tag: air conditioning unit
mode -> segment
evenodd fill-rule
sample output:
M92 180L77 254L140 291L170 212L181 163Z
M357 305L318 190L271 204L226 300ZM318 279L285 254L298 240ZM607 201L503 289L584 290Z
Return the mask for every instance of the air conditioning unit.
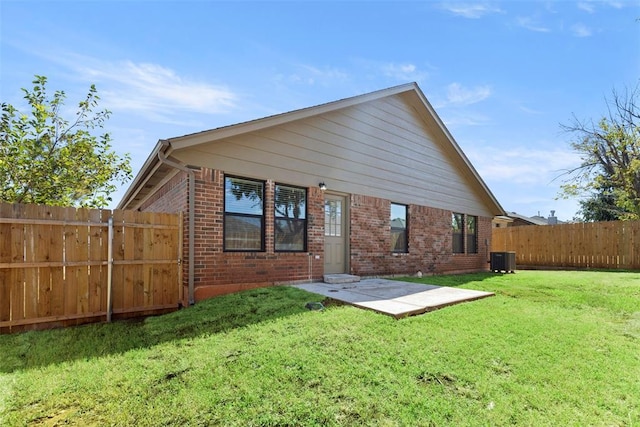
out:
M516 265L516 252L490 252L490 269L492 272L496 272L515 273Z

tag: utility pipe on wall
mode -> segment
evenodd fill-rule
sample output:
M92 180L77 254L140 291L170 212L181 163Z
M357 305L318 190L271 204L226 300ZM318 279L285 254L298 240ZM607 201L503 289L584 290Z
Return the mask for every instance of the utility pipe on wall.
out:
M170 160L162 153L162 150L158 150L158 157L161 162L169 166L184 172L188 174L188 200L189 198L188 207L188 262L188 300L189 305L193 305L195 303L194 296L194 272L195 230L195 174L193 170ZM165 140L160 141L164 147L169 147L170 143Z

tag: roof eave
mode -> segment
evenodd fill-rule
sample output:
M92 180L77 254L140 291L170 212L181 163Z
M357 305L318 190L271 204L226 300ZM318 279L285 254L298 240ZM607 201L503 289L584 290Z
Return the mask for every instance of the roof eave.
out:
M170 146L165 143L167 142L163 140L159 140L138 173L127 189L127 190L115 209L131 209L130 205L137 194L142 188L142 184L149 176L160 161L157 154L162 150L164 155L170 150Z

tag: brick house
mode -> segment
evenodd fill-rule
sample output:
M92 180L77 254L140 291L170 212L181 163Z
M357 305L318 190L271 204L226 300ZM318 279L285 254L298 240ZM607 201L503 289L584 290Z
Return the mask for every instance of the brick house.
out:
M325 273L348 273L363 276L387 276L488 270L492 218L505 212L472 166L415 82L321 105L189 135L159 141L124 196L117 208L184 213L184 279L190 303L216 295L267 285L321 280Z

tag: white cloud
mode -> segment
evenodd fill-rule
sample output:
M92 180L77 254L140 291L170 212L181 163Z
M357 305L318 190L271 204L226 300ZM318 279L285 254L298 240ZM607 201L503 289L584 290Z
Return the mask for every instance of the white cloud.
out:
M170 117L176 113L185 112L208 114L222 113L231 110L234 106L238 96L226 87L180 77L174 70L156 64L146 63L135 63L131 61L109 62L91 60L82 62L76 71L94 81L98 81L106 88L102 91L104 101L113 109L119 109L138 112L154 120Z
M571 30L575 36L580 37L588 37L592 35L592 31L586 26L583 24L579 23L571 26Z
M492 95L491 89L488 85L478 86L474 88L468 89L459 84L454 82L447 86L447 106L464 106L474 104L480 102Z
M591 14L594 13L595 9L594 4L590 2L578 2L577 5L578 9L579 9Z
M518 17L516 20L516 24L528 30L536 32L551 32L551 29L538 23L534 18L528 17Z
M485 146L468 148L464 149L482 177L489 181L504 181L519 185L548 185L553 181L557 179L566 171L580 165L580 158L578 154L572 151L559 149L546 150L520 146L512 148L490 148Z
M456 15L471 19L478 19L488 14L497 13L504 13L499 7L485 3L467 3L447 2L440 4L440 8Z
M74 53L56 50L39 50L31 53L45 58L68 69L75 80L89 81L97 86L99 94L102 99L101 105L116 113L121 110L139 114L151 120L177 124L195 124L191 118L185 119L185 113L215 114L228 112L235 108L238 95L224 85L216 85L179 75L176 71L158 64L150 63L138 63L128 60L108 61Z
M347 73L336 68L328 67L321 68L314 66L302 64L297 66L297 71L289 75L289 80L294 83L301 83L311 85L322 85L326 86L336 81L344 81L348 80L349 76Z
M472 112L466 112L457 111L452 113L447 113L445 118L442 119L446 126L450 129L463 126L481 126L489 124L492 120L490 118L483 114L476 113ZM437 107L438 110L441 107Z
M413 81L420 82L428 77L428 73L419 69L416 65L409 63L388 63L381 66L382 73L386 76L402 81Z
M518 108L520 110L528 114L537 115L544 114L544 111L533 109L523 105L519 105Z

